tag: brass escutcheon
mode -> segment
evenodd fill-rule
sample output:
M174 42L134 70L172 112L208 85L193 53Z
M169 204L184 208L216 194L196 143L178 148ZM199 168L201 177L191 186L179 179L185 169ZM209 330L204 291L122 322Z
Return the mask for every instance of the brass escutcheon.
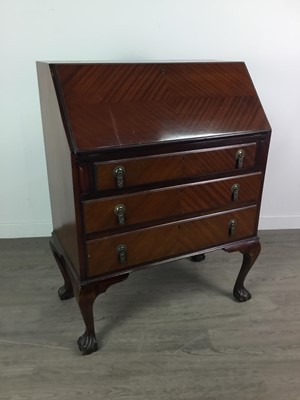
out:
M127 249L126 245L122 244L121 243L118 247L117 245L116 251L119 257L119 262L123 264L126 263L127 260L126 259Z
M237 168L240 169L243 167L243 163L245 155L245 151L243 149L239 149L236 153Z
M124 225L125 223L125 215L126 209L124 205L123 204L119 204L114 207L114 212L118 219L120 225Z
M238 199L239 192L240 188L240 185L236 183L237 184L232 185L231 190L232 195L232 199L233 201L237 201Z
M122 188L124 187L124 182L125 168L122 166L118 166L114 168L113 173L114 176L116 180L117 188L121 189Z
M232 236L236 233L237 225L237 221L235 219L231 219L228 224L229 228L229 235Z

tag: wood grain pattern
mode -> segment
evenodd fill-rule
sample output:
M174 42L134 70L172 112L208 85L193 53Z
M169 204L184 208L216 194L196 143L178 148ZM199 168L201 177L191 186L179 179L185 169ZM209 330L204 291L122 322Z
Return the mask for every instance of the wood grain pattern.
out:
M271 129L244 63L191 62L187 63L73 63L40 64L39 80L41 89L41 100L46 136L46 150L49 161L49 176L55 228L51 244L56 260L60 265L65 284L59 292L60 299L70 298L74 294L77 299L85 325L85 331L78 341L79 348L85 355L94 352L98 347L94 329L93 305L98 294L103 293L110 284L117 282L138 266L163 263L169 260L232 245L238 250L244 251L244 262L234 291L240 299L247 300L251 297L243 286L243 282L258 253L257 225ZM116 207L114 201L125 201L127 225L120 231L115 219L111 221L111 207ZM125 168L124 185L120 176L117 190L113 169L121 164ZM239 200L232 201L231 186L234 182L241 185ZM127 245L127 254L118 255L116 249L120 245ZM236 157L238 150L246 153L242 163L238 163ZM249 247L254 240L257 244L255 250Z
M261 193L262 177L262 173L257 173L216 180L168 188L155 190L143 191L129 195L116 196L87 201L83 203L83 210L85 225L85 232L90 233L99 232L110 229L117 229L132 225L151 221L155 221L171 217L181 217L187 214L198 214L222 207L239 207L241 203L257 202ZM114 212L114 207L119 204L124 205L126 209L124 226L120 225L117 217ZM232 193L232 187L235 183L240 185L238 199L234 201Z
M120 160L111 162L99 163L95 163L96 183L96 188L100 190L116 188L116 181L113 172L115 167L120 165L125 168L124 182L124 186L127 187L158 182L166 182L174 180L193 178L209 174L216 173L233 171L237 170L236 152L241 148L245 151L244 161L242 171L250 168L255 165L255 160L257 147L256 143L221 147L202 150L171 154L171 155L152 156L140 158Z
M65 108L65 117L75 144L75 151L93 151L98 148L109 148L123 146L138 146L142 143L147 144L197 138L201 136L219 136L225 133L236 134L270 130L270 128L244 63L189 63L99 64L57 64L52 66L57 82L61 89Z
M88 270L89 276L107 273L111 271L130 268L144 263L157 261L202 250L212 246L216 246L227 243L234 239L235 241L255 235L256 207L252 206L238 211L232 211L185 221L180 221L165 225L113 236L101 239L92 240L87 242ZM118 257L116 249L119 244L124 244L127 248L127 259L126 264L121 264ZM228 223L232 219L236 219L237 223L237 230L235 236L230 236Z

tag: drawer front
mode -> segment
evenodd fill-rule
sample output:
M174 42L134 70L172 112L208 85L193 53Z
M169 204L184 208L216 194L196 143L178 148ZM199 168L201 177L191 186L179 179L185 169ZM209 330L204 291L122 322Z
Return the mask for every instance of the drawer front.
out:
M116 229L126 226L160 220L165 218L180 217L186 214L198 213L226 206L238 207L241 204L247 202L256 202L260 196L262 178L260 173L228 178L219 180L179 186L167 189L152 190L135 194L88 201L83 204L83 211L86 233L92 233L99 232L110 229Z
M99 239L91 240L86 243L86 247L88 262L88 273L90 277L136 266L186 254L199 251L203 249L224 244L256 235L257 208L254 206L234 211L202 217L196 219L181 221L164 225ZM118 254L118 249L125 245L127 250ZM235 230L233 227L233 221L235 221Z
M102 190L113 189L153 183L158 182L163 182L187 178L193 178L209 174L239 170L250 168L255 165L256 147L256 143L231 146L179 153L168 155L144 157L140 159L128 159L111 162L95 163L96 183L96 190Z

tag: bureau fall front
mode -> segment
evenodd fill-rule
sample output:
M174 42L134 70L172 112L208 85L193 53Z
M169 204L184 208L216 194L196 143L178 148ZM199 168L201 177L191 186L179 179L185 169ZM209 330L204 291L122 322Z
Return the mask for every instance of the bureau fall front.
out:
M142 267L160 264L187 256L197 261L204 252L222 249L228 252L239 251L243 254L243 262L233 289L233 295L239 301L247 301L252 296L244 286L244 280L260 252L260 244L257 233L260 208L271 129L245 65L241 62L123 63L37 63L37 67L53 224L53 231L50 245L65 282L58 292L62 301L75 296L85 324L85 332L78 340L79 349L86 355L99 349L94 328L93 304L97 296L110 286L127 278L130 273Z

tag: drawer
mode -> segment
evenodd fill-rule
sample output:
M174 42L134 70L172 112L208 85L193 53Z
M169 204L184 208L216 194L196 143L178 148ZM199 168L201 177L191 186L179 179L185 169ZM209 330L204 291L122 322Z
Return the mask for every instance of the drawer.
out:
M111 162L100 162L95 164L96 184L96 190L103 190L147 184L199 177L204 175L252 168L255 164L257 143L253 143L240 145L229 146L193 151L156 156L151 156L133 159L124 159Z
M187 214L198 213L219 208L228 206L237 207L241 204L247 202L255 202L259 199L261 190L262 178L261 172L242 176L192 184L178 186L165 189L159 189L127 195L87 201L83 203L83 211L86 233L92 233L127 226L159 220L166 218L177 217L181 217Z
M212 246L216 247L220 245L256 235L257 213L256 205L238 210L199 217L197 218L139 230L103 238L87 241L86 248L88 263L88 273L90 277L115 271L125 269L148 263L160 261L165 259L195 252L208 248ZM125 246L127 251L123 256L118 254L119 246ZM235 221L235 230L232 229L231 221Z

